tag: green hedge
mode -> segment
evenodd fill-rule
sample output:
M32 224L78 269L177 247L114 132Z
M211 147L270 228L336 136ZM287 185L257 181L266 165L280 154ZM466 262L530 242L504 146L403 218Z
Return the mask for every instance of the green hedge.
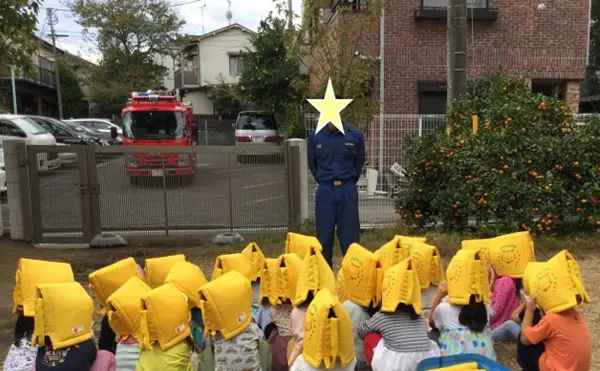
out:
M409 187L399 194L396 205L397 211L408 224L422 227L441 220L445 230L463 231L469 218L476 218L478 232L489 235L518 230L529 230L535 233L573 232L600 228L600 120L592 119L583 124L575 122L569 109L561 101L531 92L523 80L499 73L469 82L468 92L454 101L448 109L447 119L451 129L451 135L440 132L409 140L407 146ZM477 136L472 133L472 115L475 111L479 116L479 128Z

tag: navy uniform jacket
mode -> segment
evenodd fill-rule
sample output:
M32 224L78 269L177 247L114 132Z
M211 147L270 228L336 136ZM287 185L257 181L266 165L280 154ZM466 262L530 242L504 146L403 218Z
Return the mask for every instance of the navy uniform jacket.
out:
M343 126L345 135L340 132L332 132L326 127L317 133L309 137L307 150L308 154L308 165L311 172L317 183L323 183L332 182L338 180L345 181L349 180L355 183L359 180L365 160L365 147L364 138L361 132L352 126L344 123Z

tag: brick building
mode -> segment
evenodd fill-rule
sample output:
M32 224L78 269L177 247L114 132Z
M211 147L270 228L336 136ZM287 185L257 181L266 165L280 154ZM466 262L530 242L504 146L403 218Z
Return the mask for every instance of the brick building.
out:
M539 11L535 0L469 0L468 21L468 78L478 76L502 67L508 73L528 79L533 90L561 98L576 111L579 103L579 85L584 78L587 61L590 0L544 0L546 11ZM447 0L388 0L385 19L385 114L443 114L445 110L446 92L446 33L447 27L446 14ZM360 17L360 0L349 0L334 1L320 0L321 8L328 8L326 4L335 4L324 11L323 21L342 30L355 24L355 17ZM406 133L418 131L418 124L404 115L402 119L386 121L386 131L394 126ZM379 30L370 35L365 35L361 53L379 55ZM311 73L311 87L316 88L322 84L323 75L314 67ZM313 47L310 66L315 66L321 52L318 47ZM373 91L379 97L379 68L377 65ZM352 6L353 12L338 12L339 6ZM377 120L371 126L372 132L377 130ZM371 148L376 153L377 143L373 142Z
M508 73L531 79L532 89L560 96L575 109L579 99L579 83L584 77L587 64L589 11L589 0L545 0L547 10L542 12L537 9L535 1L485 0L474 0L468 14L468 77L480 75L502 66ZM446 0L389 0L386 10L385 27L385 91L386 113L440 113L439 101L443 101L446 72ZM353 23L351 18L360 16L360 9L352 13L338 14L336 5L323 21L349 28ZM379 54L379 33L365 36L365 52ZM378 92L379 81L376 77L374 92ZM321 83L313 79L312 86ZM313 55L318 54L318 50L313 50ZM436 104L423 104L427 102L436 102Z

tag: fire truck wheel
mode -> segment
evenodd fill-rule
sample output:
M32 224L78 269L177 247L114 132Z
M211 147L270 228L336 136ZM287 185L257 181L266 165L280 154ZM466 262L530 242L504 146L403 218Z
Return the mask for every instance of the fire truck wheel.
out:
M130 184L133 186L139 186L140 182L139 178L137 177L130 177L129 180L130 180Z

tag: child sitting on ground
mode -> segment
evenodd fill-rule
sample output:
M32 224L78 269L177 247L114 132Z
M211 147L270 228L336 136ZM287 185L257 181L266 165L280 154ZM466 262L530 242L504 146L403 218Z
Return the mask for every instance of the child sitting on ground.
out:
M349 316L337 298L329 289L321 289L316 295L311 304L310 309L306 314L304 333L304 342L302 353L298 355L289 371L313 371L322 370L345 371L353 371L356 366L352 336L352 327Z
M34 371L70 371L74 370L89 371L114 371L116 367L114 355L106 351L97 351L91 327L94 310L93 300L79 283L72 282L70 283L49 284L39 285L36 303L33 343L39 346ZM66 317L64 313L70 313Z
M578 265L567 251L563 251L547 262L541 263L530 263L527 267L524 281L525 291L529 294L526 298L526 307L522 325L520 340L524 346L539 344L543 343L545 349L537 361L540 371L552 371L556 370L575 371L586 371L591 369L592 347L589 329L580 311L577 307L589 301L589 297L583 285ZM537 325L533 326L535 308L539 306L545 314ZM535 362L536 358L531 357L530 362Z
M288 360L288 364L290 368L298 356L302 353L305 329L305 321L307 308L318 291L325 288L332 292L335 292L335 279L332 270L317 247L310 246L300 268L295 297L292 303L294 307L290 316L290 329L292 336L292 348Z
M427 332L427 322L421 315L420 286L417 273L413 266L414 259L410 258L388 269L383 279L382 288L382 306L379 312L375 313L372 318L358 326L358 335L361 339L365 339L369 333L377 332L383 336L375 348L371 366L374 371L414 371L421 360L433 357L439 356L440 352L436 344L428 339ZM404 286L408 282L413 282L411 287Z
M272 363L272 371L288 371L289 369L287 361L287 348L293 336L288 335L282 335L279 331L279 329L275 323L271 323L266 326L264 333L267 340L270 346Z
M115 356L117 365L119 371L135 371L139 359L140 351L139 343L143 341L141 330L141 318L140 303L143 297L152 291L139 277L132 277L122 286L113 293L107 300L107 315L111 328L116 336L117 343Z
M34 331L34 317L36 301L36 291L38 285L48 283L73 282L74 278L70 264L27 259L21 259L18 264L13 297L14 302L13 313L18 315L15 327L14 340L10 347L4 363L4 371L31 371L35 364L38 349L31 344Z
M412 257L419 279L421 291L421 297L422 313L425 318L429 318L429 314L436 293L438 284L443 280L443 269L440 255L438 250L435 246L417 242L411 244L410 251L410 257Z
M25 317L21 311L17 312L18 317L16 322L13 342L10 347L4 363L4 371L28 371L32 370L35 364L37 353L37 348L31 345L31 340L34 329L34 321L32 317Z
M487 304L491 294L487 277L487 270L486 263L480 259L480 252L476 250L459 250L452 259L447 270L448 283L441 283L433 303L429 321L431 327L440 331L439 343L442 356L470 353L479 354L489 358L495 362L496 358L488 318ZM442 302L447 295L449 302Z
M106 313L107 299L112 294L132 277L136 277L143 279L143 271L139 265L137 265L134 259L130 257L116 262L93 272L88 276L91 288L98 300L103 317L101 323L100 335L98 341L98 346L100 350L105 350L115 354L117 346L116 335L109 323L109 319Z
M267 325L271 323L270 315L271 311L271 306L268 302L261 300L261 289L263 269L265 265L265 259L264 255L259 247L256 243L252 242L242 250L242 254L247 258L250 263L252 270L251 278L252 290L252 315L254 320L264 332Z
M358 329L361 324L370 319L369 309L377 305L377 287L378 263L373 253L358 244L354 243L349 248L343 260L340 275L343 275L343 291L347 299L342 304L349 314L353 329L354 343L354 347L357 363L357 370L365 370L370 368L364 353L363 341L358 335Z
M236 370L253 371L270 370L270 355L267 344L265 357L261 357L261 341L263 337L263 333L252 319L251 305L252 299L252 288L249 280L238 272L233 270L200 287L200 306L203 316L205 328L210 335L207 340L207 346L201 357L201 370L230 371Z
M136 371L192 371L192 364L189 357L193 349L193 345L188 321L190 314L187 297L171 283L167 283L154 289L142 296L141 303L141 317L140 326L142 338L140 345L141 349Z
M490 328L491 328L494 341L499 341L498 337L498 333L494 334L494 330L510 319L514 311L519 307L521 299L522 279L526 267L529 262L534 260L534 254L533 241L529 232L519 232L497 237L489 240L489 245L488 252L494 279L491 283L492 296L491 301ZM509 244L515 247L509 252L505 246ZM507 263L506 255L510 256L510 264Z
M201 269L196 265L186 261L182 261L175 264L167 276L165 282L173 285L181 291L187 297L190 310L190 327L192 339L194 340L194 348L198 354L204 350L206 341L204 334L204 324L200 307L200 302L199 289L207 283L205 276Z

